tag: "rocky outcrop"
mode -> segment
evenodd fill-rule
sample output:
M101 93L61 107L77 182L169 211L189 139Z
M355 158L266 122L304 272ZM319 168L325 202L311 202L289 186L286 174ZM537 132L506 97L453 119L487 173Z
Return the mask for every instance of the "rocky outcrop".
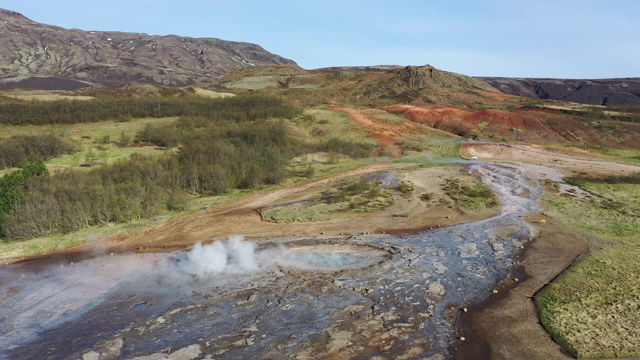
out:
M429 65L419 67L413 66L408 66L401 69L397 70L397 78L394 85L399 88L406 88L412 90L420 90L428 88L444 88L461 89L465 88L470 89L480 89L490 91L497 91L484 81L476 78L449 72L439 70Z
M295 62L269 52L258 45L249 43L226 41L214 38L193 38L171 35L164 36L108 31L87 31L76 29L67 29L35 22L16 12L0 9L0 81L4 87L29 87L37 83L28 79L37 78L54 79L47 82L49 87L55 87L56 80L74 81L78 84L91 83L114 85L133 81L175 86L217 81L226 75L247 67L266 65L284 65L297 66Z
M601 79L595 80L553 79L509 78L487 77L482 79L497 89L508 94L544 99L562 100L580 103L600 105L640 105L640 78Z

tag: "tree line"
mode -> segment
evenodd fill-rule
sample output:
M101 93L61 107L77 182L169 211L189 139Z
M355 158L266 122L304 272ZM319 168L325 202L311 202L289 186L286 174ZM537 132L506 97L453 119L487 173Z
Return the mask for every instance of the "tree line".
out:
M11 214L17 205L25 199L26 188L28 180L34 177L44 176L48 175L48 170L42 161L38 161L34 163L26 165L23 169L15 171L0 178L0 234L3 234L5 229L5 219L7 215Z
M173 97L121 98L97 98L90 100L39 101L35 100L0 103L0 124L17 125L73 124L95 122L114 119L124 121L132 118L197 116L212 117L222 117L228 120L240 122L253 121L270 117L277 117L288 118L299 114L300 110L292 106L283 106L283 102L276 98L261 96L242 96L220 99L211 99L194 96Z

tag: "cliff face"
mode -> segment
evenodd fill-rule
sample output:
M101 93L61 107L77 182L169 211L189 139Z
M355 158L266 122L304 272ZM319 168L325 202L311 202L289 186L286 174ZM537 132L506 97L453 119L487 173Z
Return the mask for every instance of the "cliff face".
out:
M559 100L598 105L640 105L640 78L607 79L589 80L559 79L504 78L488 77L482 79L497 89L507 94L545 99Z
M213 38L191 38L172 35L164 36L152 36L147 34L103 31L87 31L76 29L67 29L35 22L16 12L0 9L0 81L5 89L17 85L38 83L47 89L46 83L53 87L56 82L68 88L83 83L116 84L134 81L174 86L216 81L229 74L247 67L266 65L286 65L297 66L295 62L269 52L256 44L226 41Z

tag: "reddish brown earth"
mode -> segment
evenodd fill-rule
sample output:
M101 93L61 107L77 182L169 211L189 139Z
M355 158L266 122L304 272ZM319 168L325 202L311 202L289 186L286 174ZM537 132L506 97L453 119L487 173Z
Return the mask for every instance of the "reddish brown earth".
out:
M557 111L545 109L518 109L511 111L492 109L481 110L472 112L451 108L425 108L408 105L385 106L384 111L402 113L409 120L466 137L475 137L487 139L495 139L537 144L566 144L596 146L597 147L626 146L640 148L640 124L633 123L598 121L587 122L564 115Z
M425 133L425 129L410 122L404 122L400 124L392 124L374 118L370 114L380 113L384 113L384 111L373 109L357 109L342 107L332 107L333 109L347 113L353 121L357 123L375 139L379 142L380 146L375 152L376 156L383 154L389 154L395 158L401 157L403 153L403 148L397 144L398 141L405 139L413 134Z
M384 110L390 112L398 112L403 113L405 117L411 121L429 126L441 130L453 133L459 135L470 134L478 129L474 124L465 121L464 116L469 112L453 108L424 108L407 105L395 105L393 106L385 107Z

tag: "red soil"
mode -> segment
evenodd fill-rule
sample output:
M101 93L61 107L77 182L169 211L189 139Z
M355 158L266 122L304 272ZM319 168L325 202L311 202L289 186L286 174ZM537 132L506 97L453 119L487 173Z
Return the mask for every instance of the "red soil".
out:
M477 126L465 121L464 117L468 112L453 108L424 108L406 105L396 105L383 108L387 112L402 112L406 118L414 122L427 125L434 128L459 135L465 135L470 134L478 129Z
M421 133L425 130L410 122L404 122L400 124L394 124L376 119L370 114L383 113L384 111L372 109L357 109L341 107L331 107L335 110L346 112L350 117L364 129L371 134L371 136L379 142L380 146L375 152L375 155L385 154L389 154L393 157L401 157L404 151L401 146L397 144L398 141L405 139L412 133Z
M610 147L617 144L636 148L640 148L640 124L619 122L615 124L611 124L605 121L588 121L577 119L555 112L536 109L520 109L513 111L490 109L470 112L452 108L425 108L407 105L396 105L383 108L387 111L403 113L406 118L414 122L423 124L459 135L467 137L471 136L485 138L544 145L551 144L566 144Z

